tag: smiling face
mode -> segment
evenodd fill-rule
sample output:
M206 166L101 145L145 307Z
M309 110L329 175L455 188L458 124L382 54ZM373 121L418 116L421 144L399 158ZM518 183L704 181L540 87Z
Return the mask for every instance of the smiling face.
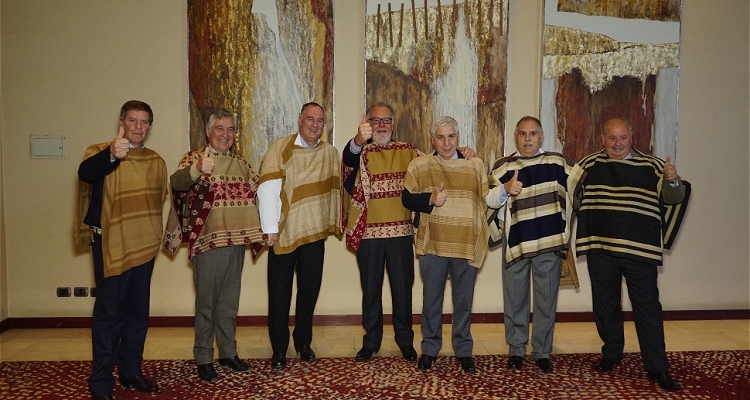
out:
M431 138L433 146L442 159L451 159L456 153L459 140L459 135L453 126L437 126L434 133Z
M520 154L525 157L532 157L537 154L542 144L543 138L543 132L540 126L534 121L534 120L528 119L530 120L522 120L517 126L515 131L516 147Z
M120 125L124 130L124 137L135 147L142 147L150 131L151 127L150 117L148 111L132 110L128 110L123 120L118 121Z
M299 127L299 133L303 140L310 146L314 146L318 141L323 132L325 121L325 116L322 108L315 104L310 104L304 108L298 119Z
M624 159L630 154L632 145L632 132L630 127L624 120L618 119L611 119L605 124L604 131L602 135L602 141L607 155L611 158L620 160Z
M213 124L211 127L207 127L206 132L207 137L210 144L213 149L223 153L226 153L234 143L235 139L235 123L233 118L229 117L224 117L222 118L217 118L213 119Z
M372 128L372 141L379 145L387 145L391 140L393 129L393 116L389 108L384 106L375 106L370 111L368 115L368 119Z

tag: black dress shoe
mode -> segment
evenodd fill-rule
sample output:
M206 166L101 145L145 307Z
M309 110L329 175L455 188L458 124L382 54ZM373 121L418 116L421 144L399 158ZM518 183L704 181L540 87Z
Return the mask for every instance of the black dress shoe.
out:
M473 357L458 357L458 360L461 367L463 371L468 372L475 372L476 370L475 364L472 358Z
M294 345L296 352L300 355L300 359L307 362L311 362L315 361L316 357L315 356L315 352L311 349L310 345Z
M357 353L355 357L355 361L357 362L361 362L366 361L372 358L373 354L377 352L377 350L365 347L362 347Z
M595 367L595 370L599 372L607 372L613 370L620 362L620 360L616 360L604 357L602 357Z
M207 364L203 364L197 365L198 373L199 378L204 381L210 383L215 383L218 379L218 375L211 362Z
M542 372L549 373L553 372L553 366L550 359L548 358L541 358L536 360L536 363L538 367Z
M286 357L284 353L276 352L274 352L272 356L270 361L272 369L275 370L280 370L286 367L287 363Z
M523 361L523 357L519 356L510 356L507 363L507 368L513 370L518 370L522 369Z
M223 358L219 359L219 364L229 368L236 372L246 372L250 371L251 367L244 362L236 355L234 357L228 358Z
M404 359L408 361L416 361L417 359L417 353L414 347L410 345L406 346L404 346L400 347L401 352Z
M418 369L421 371L425 371L431 368L433 365L436 359L436 357L424 354L420 357L420 358L418 362Z
M121 385L125 388L134 389L138 391L148 393L152 393L158 391L159 389L158 385L148 380L143 376L143 375L139 375L131 378L120 378Z
M106 395L104 396L92 396L91 399L94 400L114 400L114 398L110 395Z
M681 390L681 385L672 378L668 372L665 371L661 372L648 372L648 376L651 380L655 381L665 390L673 392L677 392Z

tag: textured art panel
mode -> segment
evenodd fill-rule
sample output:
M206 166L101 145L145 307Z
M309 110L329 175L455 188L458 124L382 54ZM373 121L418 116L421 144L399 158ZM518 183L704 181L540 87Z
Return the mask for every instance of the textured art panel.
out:
M297 118L302 104L312 101L322 104L326 111L326 129L324 140L332 141L333 121L333 17L332 0L188 0L190 117L190 148L195 149L206 145L204 122L211 110L219 107L228 109L237 115L237 134L235 150L243 155L257 169L268 144L276 138L296 132L298 127Z
M368 105L378 102L389 103L395 108L394 139L412 143L422 150L430 151L429 128L433 118L442 115L452 116L458 121L461 134L460 144L474 148L487 165L503 154L506 86L507 80L507 0L425 1L381 1L369 0L366 31L366 101Z

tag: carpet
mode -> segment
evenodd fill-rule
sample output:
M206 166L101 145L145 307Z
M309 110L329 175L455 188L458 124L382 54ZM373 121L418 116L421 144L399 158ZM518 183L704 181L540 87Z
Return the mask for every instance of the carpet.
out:
M194 360L146 360L143 365L143 374L157 381L162 390L152 395L125 389L117 385L112 395L118 400L133 399L671 399L750 399L750 351L714 351L710 352L668 352L672 375L683 385L680 393L667 393L647 378L642 368L640 354L626 353L621 363L612 373L597 373L592 368L599 358L599 354L564 354L551 356L556 371L548 375L539 371L527 355L523 370L513 371L506 369L507 355L475 356L477 373L463 373L453 356L440 356L435 367L425 372L418 371L415 364L396 357L375 357L368 362L356 363L353 358L322 358L311 364L290 358L287 369L272 372L267 359L247 359L253 370L240 375L215 364L221 380L212 385L198 379ZM88 399L87 377L90 372L90 361L64 361L60 362L5 362L0 365L0 399Z

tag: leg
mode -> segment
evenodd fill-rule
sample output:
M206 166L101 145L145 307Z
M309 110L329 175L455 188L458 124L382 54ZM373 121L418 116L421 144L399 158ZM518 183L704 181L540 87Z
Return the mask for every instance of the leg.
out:
M423 281L423 305L421 327L423 339L421 343L421 348L422 354L434 357L438 356L442 343L442 314L445 285L448 272L448 259L430 254L419 256L419 263L420 271Z
M193 351L195 360L197 365L204 365L213 362L214 326L213 322L214 316L214 290L215 272L221 262L219 255L219 249L214 249L196 256L192 258L194 285L196 290L195 307L195 335Z
M405 236L396 238L387 239L386 254L386 266L388 273L392 296L393 318L393 323L395 334L395 340L400 348L407 346L413 347L414 337L414 332L412 328L412 289L415 277L414 272L414 256L411 236Z
M379 350L382 341L383 327L382 288L384 276L384 269L386 245L382 243L384 239L363 239L356 254L359 268L362 293L362 323L366 333L363 337L363 347L375 350Z
M509 356L514 356L523 357L526 352L526 344L528 343L530 303L529 291L530 281L529 273L531 261L526 258L507 267L503 261L502 280L503 288L505 338L509 346Z
M239 306L242 272L244 264L245 246L224 247L226 255L222 259L224 267L221 272L216 278L215 284L215 300L214 323L218 350L221 360L237 356L236 345L236 322Z
M125 291L126 295L121 298L121 306L125 313L125 318L120 340L120 348L118 352L118 369L120 378L129 378L141 376L141 367L145 342L149 323L150 303L150 284L155 260L153 259L148 262L125 272L120 276L127 280Z
M532 259L531 267L533 279L533 297L534 301L532 343L532 356L536 359L549 358L553 345L553 340L561 267L563 260L554 253L545 253L537 256Z
M288 323L292 292L292 287L294 275L294 270L297 260L298 249L293 252L288 254L276 255L272 248L269 248L268 261L268 308L269 306L268 317L269 334L273 353L286 354L289 343L289 330Z
M600 338L603 340L602 353L604 358L618 361L621 359L624 347L624 334L621 298L622 273L615 258L601 253L587 255L587 263L591 281L594 318Z
M295 320L295 326L293 334L295 346L309 346L312 341L312 331L314 310L321 287L325 249L324 240L319 240L315 242L300 246L297 250L299 253L299 258L297 264L297 292Z
M473 339L470 331L474 289L478 269L468 264L468 259L450 258L450 272L452 292L453 306L452 343L455 355L460 358L463 357L471 357L473 350Z

